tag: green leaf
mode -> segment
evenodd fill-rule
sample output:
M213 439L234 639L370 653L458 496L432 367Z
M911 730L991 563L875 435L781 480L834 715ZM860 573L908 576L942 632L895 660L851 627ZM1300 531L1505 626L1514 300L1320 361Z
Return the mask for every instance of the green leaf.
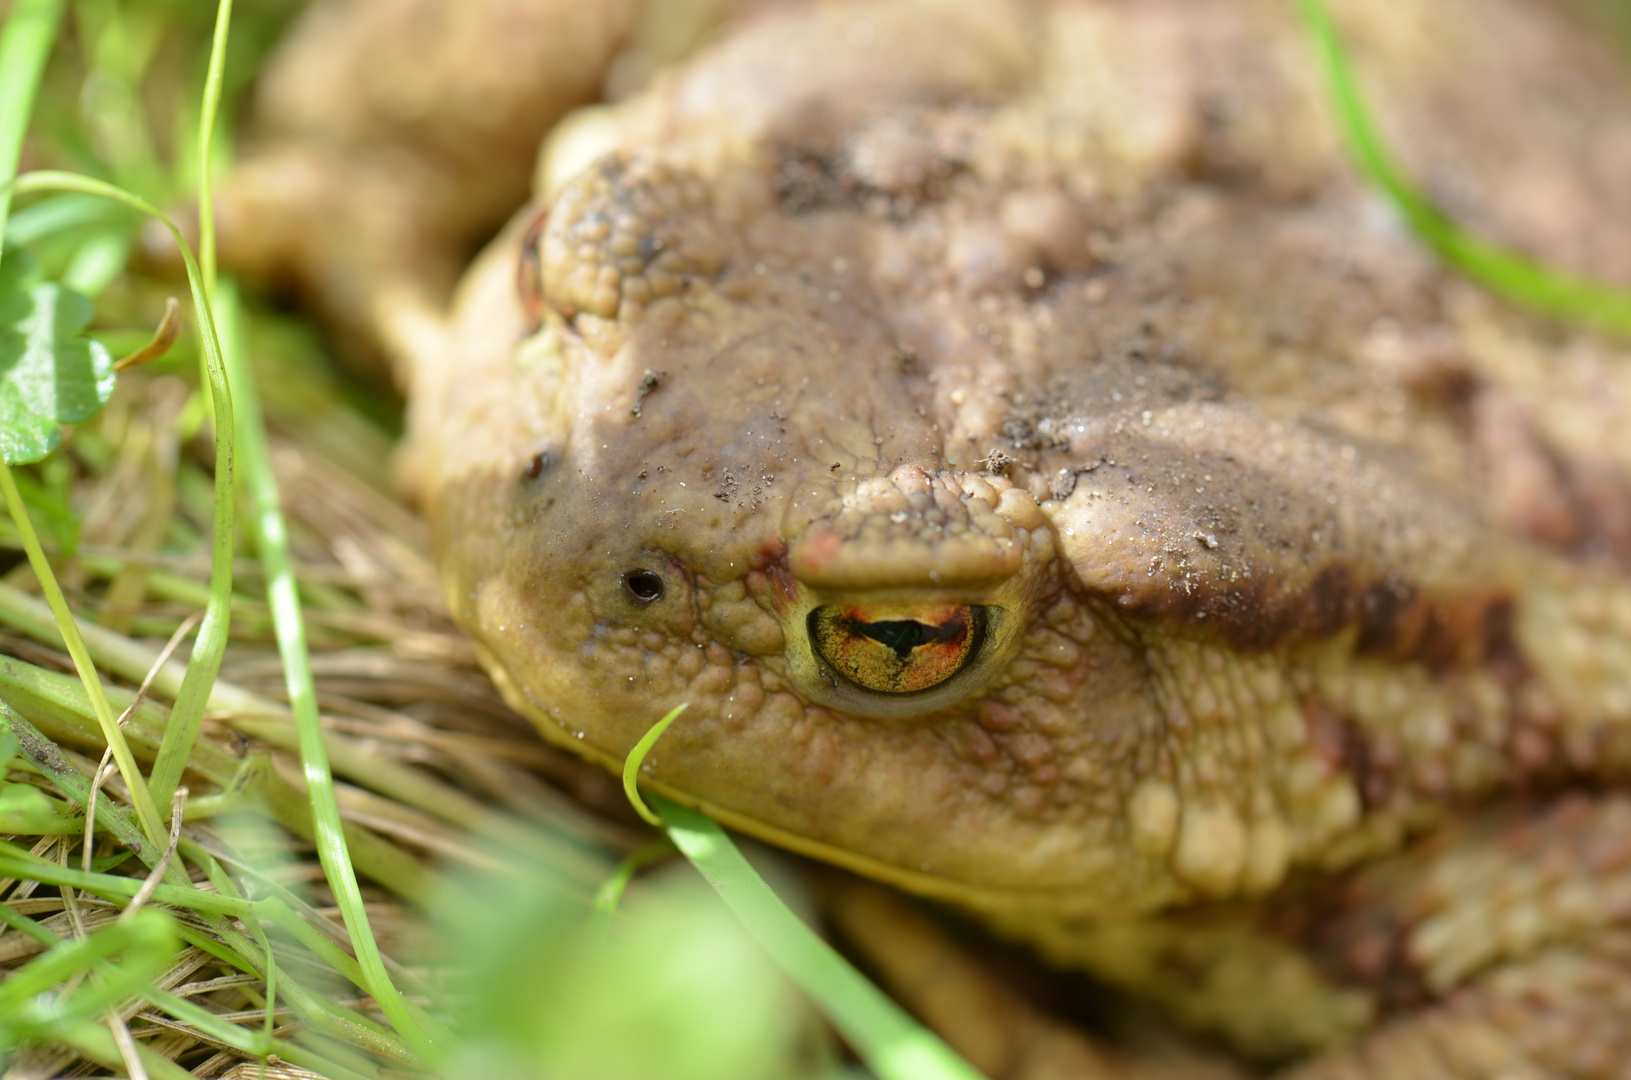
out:
M93 314L90 300L59 284L40 281L39 269L24 253L13 250L0 263L0 453L9 465L38 461L60 444L60 424L81 422L91 417L111 396L116 381L112 358L101 344L81 335Z
M25 783L7 783L0 780L0 832L16 835L74 835L83 830L84 822L66 803L48 796L37 788Z

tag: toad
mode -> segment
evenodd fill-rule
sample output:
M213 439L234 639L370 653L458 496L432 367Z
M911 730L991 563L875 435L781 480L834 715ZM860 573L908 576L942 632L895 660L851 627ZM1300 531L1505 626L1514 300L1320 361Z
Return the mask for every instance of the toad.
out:
M410 287L409 258L368 256L307 213L248 259L300 268L387 341L411 399L403 474L431 521L448 600L504 694L551 741L614 770L660 714L690 706L642 766L649 786L749 834L966 910L1259 1062L1295 1064L1304 1076L1615 1076L1631 1055L1631 578L1631 353L1624 343L1515 312L1444 270L1350 172L1292 4L1263 2L886 0L750 6L718 40L618 103L572 115L547 141L533 201L475 261L445 321ZM1573 269L1631 284L1631 82L1597 35L1556 7L1511 0L1336 5L1390 141L1430 192L1474 228ZM626 29L612 3L562 68L444 65L446 79L527 83L535 138L591 86ZM421 85L405 145L459 170L434 94ZM228 226L281 197L251 166L222 209ZM485 105L464 117L515 173L494 119L528 110ZM293 60L273 84L325 95ZM440 179L412 207L449 198Z

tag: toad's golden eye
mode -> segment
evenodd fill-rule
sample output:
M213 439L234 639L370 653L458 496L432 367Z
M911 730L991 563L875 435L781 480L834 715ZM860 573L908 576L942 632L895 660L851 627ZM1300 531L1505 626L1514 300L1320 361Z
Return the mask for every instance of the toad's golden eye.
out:
M825 605L809 613L808 627L815 649L832 670L855 685L875 692L905 694L934 688L959 672L978 654L985 631L985 611L977 606L943 604Z

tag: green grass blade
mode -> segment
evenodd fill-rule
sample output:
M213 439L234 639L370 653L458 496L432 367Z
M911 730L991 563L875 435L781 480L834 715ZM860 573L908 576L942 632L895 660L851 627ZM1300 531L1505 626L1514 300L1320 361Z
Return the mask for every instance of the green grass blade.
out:
M78 630L77 625L40 545L9 467L0 459L0 488L15 525L22 538L29 561L41 586L76 670L86 688L102 734L124 779L145 834L150 842L161 847L169 830L151 797L146 782L137 765Z
M0 875L83 890L112 901L131 900L142 887L142 880L119 875L89 872L67 867L31 854L7 841L0 841ZM188 908L196 911L239 918L247 917L257 911L252 903L180 886L160 884L151 894L154 901Z
M277 482L272 469L257 392L243 350L235 348L226 356L232 382L243 468L253 509L253 526L265 574L267 590L291 708L294 712L308 797L313 813L319 857L348 932L367 988L398 1032L429 1062L440 1061L448 1044L445 1034L423 1014L416 1016L391 980L373 936L342 829L306 645L300 598L292 567ZM224 284L216 294L223 311L236 305L236 294Z
M143 910L82 938L64 941L15 972L0 985L0 1046L48 1038L75 1022L97 1016L126 999L159 973L180 948L172 918L158 911ZM50 993L70 978L117 954L124 954L124 963L105 970L105 977L61 1001Z
M183 840L179 849L185 857L204 866L216 893L198 891L178 863L172 861L166 872L167 890L162 898L178 907L196 912L219 941L183 924L178 928L184 940L239 969L272 981L276 967L258 921L278 912L274 904L246 902L212 858L190 840ZM404 1044L374 1028L364 1016L326 1001L290 979L278 983L297 1015L312 1028L390 1059L407 1063L413 1058ZM0 698L0 732L10 730L18 739L23 757L82 807L89 796L89 781L70 764L50 740ZM157 863L163 849L149 845L126 811L107 798L97 801L97 823L150 867ZM88 885L108 885L110 899L127 898L140 888L139 882L99 875L84 880ZM0 903L0 920L39 939L50 932L24 916L14 916L9 908ZM298 1063L316 1059L307 1050L288 1055L274 1045L271 1051ZM228 916L214 912L222 897L236 905ZM250 935L234 928L228 917L243 917ZM60 869L55 862L40 861L51 874ZM341 1080L341 1075L313 1065L314 1070Z
M236 425L227 375L218 349L200 351L204 379L210 388L216 440L210 597L166 735L154 764L150 782L156 802L163 806L178 785L223 659L230 627L235 520ZM219 0L205 85L199 133L199 260L205 298L212 311L216 289L215 240L212 195L210 140L218 110L232 8L232 0ZM216 328L217 335L237 341L242 333L237 321Z
M199 226L199 257L204 276L206 292L213 297L216 279L216 251L214 226L211 141L220 104L227 43L233 8L232 0L219 0L203 97L198 134L199 173L198 180Z
M0 657L0 695L39 720L52 736L73 741L94 740L100 735L84 686L75 679L9 658ZM434 891L434 877L424 864L392 843L358 825L346 823L347 841L358 870L409 901L425 907ZM311 809L305 795L272 772L256 788L266 810L287 830L309 840L315 835ZM154 651L92 624L86 624L86 640L98 662L137 682L153 663ZM0 620L54 646L57 637L48 606L0 583ZM209 781L227 790L241 778L244 763L203 739L196 746L188 765ZM161 714L152 703L145 703L126 723L125 730L136 751L159 746L166 728ZM134 693L114 687L109 696L115 705L127 706ZM365 754L359 744L348 744L361 767ZM297 739L289 739L289 749L297 749ZM231 701L218 707L235 707Z
M154 762L150 782L154 801L163 806L179 783L197 736L222 663L230 631L236 508L234 496L237 453L237 428L227 373L218 350L201 350L201 361L214 405L216 458L215 465L210 586L208 601L162 742ZM222 336L238 334L237 325L220 327Z
M642 800L637 789L638 774L643 760L660 737L687 707L689 703L682 703L672 709L641 737L625 760L622 779L625 794L638 815L649 824L659 829L665 824Z
M748 931L829 1018L880 1080L977 1080L981 1075L937 1037L922 1027L826 944L775 895L716 822L658 795L650 799L668 827L669 838L713 886Z
M85 1020L57 1034L56 1040L92 1061L112 1071L112 1075L123 1075L127 1066L111 1032L104 1026ZM192 1074L144 1045L138 1045L138 1055L152 1080L192 1080Z
M1554 318L1588 324L1623 335L1631 335L1631 289L1565 272L1531 259L1467 232L1431 203L1408 181L1371 121L1336 28L1322 0L1299 0L1336 111L1359 167L1387 197L1415 233L1444 261L1473 281L1506 300Z
M197 1004L151 985L143 985L133 992L182 1022L190 1024L220 1042L250 1055L261 1056L271 1053L336 1080L363 1080L363 1076L283 1040L264 1035L257 1035L220 1018ZM5 904L0 904L0 923L51 948L61 945L65 940L35 920L17 913ZM200 944L196 933L183 930L181 935L191 944ZM218 957L223 949L219 943L211 942L205 950ZM242 967L242 958L229 957L228 961Z
M43 70L52 45L64 6L63 0L16 0L0 34L0 246L2 250L11 197L8 185L16 174L24 137Z
M667 837L663 835L638 847L619 863L610 877L606 878L596 890L592 902L593 910L602 917L609 917L614 914L628 885L639 870L672 855L675 849Z
M342 1040L399 1061L410 1061L409 1049L390 1036L376 1031L365 1017L324 1000L286 979L283 992L299 1016L315 1029L333 1034ZM116 875L92 873L63 867L0 840L0 875L40 881L45 884L78 889L114 902L130 900L141 889L141 881ZM262 918L274 913L275 906L173 885L161 885L151 894L154 901L192 910L203 916L243 919ZM243 935L218 920L210 925L240 957L250 960L249 970L258 975L264 972L267 961ZM181 927L183 939L215 953L198 938Z
M155 762L153 791L169 798L179 780L196 735L224 653L229 628L234 522L234 507L231 495L237 466L236 428L231 389L222 359L220 340L198 263L176 224L152 204L115 186L87 177L52 171L38 171L19 177L13 186L17 192L58 191L95 195L120 203L159 220L170 231L183 259L200 331L201 358L215 411L216 466L210 598L176 702L176 712ZM153 836L163 836L167 830L161 827ZM144 816L144 830L151 831ZM146 799L157 806L156 797Z
M63 8L62 0L17 0L0 35L0 242L3 238L12 194L21 187L13 182L34 98ZM100 683L24 507L9 467L0 461L0 485L12 517L77 670L91 696L102 731L131 794L145 833L156 844L168 831L116 723Z
M110 206L104 200L82 195L61 195L37 201L11 215L5 226L5 241L9 244L28 245L53 234L70 229L115 221L122 211Z

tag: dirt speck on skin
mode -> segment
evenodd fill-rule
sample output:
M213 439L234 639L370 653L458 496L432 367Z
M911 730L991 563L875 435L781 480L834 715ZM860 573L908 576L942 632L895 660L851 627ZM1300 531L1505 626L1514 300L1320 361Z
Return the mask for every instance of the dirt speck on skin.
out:
M637 418L641 416L646 399L660 387L665 373L647 367L643 373L636 387L635 401L630 410L631 415Z

